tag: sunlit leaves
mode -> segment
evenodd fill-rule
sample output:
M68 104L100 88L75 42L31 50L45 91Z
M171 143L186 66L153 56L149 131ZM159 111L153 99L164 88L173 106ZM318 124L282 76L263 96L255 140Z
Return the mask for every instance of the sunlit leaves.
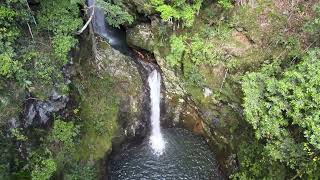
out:
M54 126L52 131L50 135L50 140L53 142L61 143L65 148L69 149L74 147L74 138L78 135L79 131L79 127L77 126L72 122L67 122L57 119L56 119L54 123Z
M12 58L6 54L0 54L0 75L7 77L12 77L16 70L17 70L18 66L16 61L12 60Z
M218 4L223 7L223 8L228 9L233 7L231 0L218 0Z
M202 2L202 0L196 0L192 2L191 3L185 0L180 0L170 1L169 3L163 0L152 0L150 1L151 5L155 7L156 11L160 12L160 15L163 20L171 22L175 20L182 20L184 25L188 27L192 26L194 19L195 14L198 12L201 6Z
M186 47L184 43L184 37L182 36L177 36L173 35L170 40L171 52L167 58L169 65L173 67L176 66L178 66L181 62L183 57L182 57Z
M68 61L68 53L72 47L76 44L77 41L72 36L62 35L59 34L59 35L54 36L52 42L53 46L54 54L57 58L57 61L60 66L65 65Z
M272 161L279 160L302 175L310 177L320 172L306 168L317 166L320 162L318 161L309 161L310 158L318 157L320 148L320 108L319 104L320 82L320 55L319 50L310 50L301 61L301 62L288 68L284 72L278 71L279 65L275 64L267 65L258 72L254 72L246 75L243 80L242 87L244 94L244 113L246 121L250 123L255 130L256 137L267 142L265 149ZM303 149L302 142L308 145L309 151L313 151L313 157L309 157Z
M49 30L55 34L59 34L68 35L75 32L80 26L81 26L82 22L81 18L79 16L79 12L77 4L74 4L70 3L70 0L57 0L49 1L51 0L47 0L45 1L41 1L41 12L37 15L40 27L43 29Z
M106 15L105 17L107 21L107 23L115 27L120 27L121 24L125 24L126 23L130 24L134 21L133 16L128 13L123 6L122 1L118 1L116 2L118 3L114 4L110 1L97 0L96 2L98 7L104 10Z
M32 172L32 180L48 180L53 175L57 168L57 166L55 162L52 158L47 158L49 159L40 159L38 163L35 166L33 171Z
M314 11L315 15L312 20L307 23L305 27L306 31L313 34L319 35L320 31L319 29L320 27L320 4L316 4L314 7Z

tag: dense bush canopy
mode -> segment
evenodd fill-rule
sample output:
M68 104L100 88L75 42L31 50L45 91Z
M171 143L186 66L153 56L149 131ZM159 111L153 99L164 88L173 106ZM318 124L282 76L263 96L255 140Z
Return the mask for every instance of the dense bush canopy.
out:
M302 59L299 63L288 68L284 71L276 64L267 65L258 72L249 73L244 77L242 85L244 96L244 114L247 122L252 125L257 139L265 142L263 150L266 156L270 157L270 161L278 161L295 170L298 176L312 178L319 177L320 173L320 160L319 162L320 138L320 95L320 52L317 48L316 50L310 50Z

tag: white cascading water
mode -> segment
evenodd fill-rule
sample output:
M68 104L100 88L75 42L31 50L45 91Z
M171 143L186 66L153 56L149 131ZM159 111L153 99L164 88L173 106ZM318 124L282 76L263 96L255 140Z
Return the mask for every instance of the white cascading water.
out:
M152 129L151 132L150 142L151 146L154 151L155 154L160 155L164 152L165 146L165 142L161 133L160 126L160 99L161 81L161 77L159 73L155 70L154 70L149 74L148 81L150 89L151 109L151 117L150 117Z
M105 18L105 14L104 10L98 7L97 6L95 0L87 0L87 3L88 7L94 7L94 14L92 22L94 32L98 34L104 38L107 39L109 44L114 45L118 44L117 39L113 37L112 31L110 29L110 25L107 24ZM91 14L92 12L91 8L89 13Z

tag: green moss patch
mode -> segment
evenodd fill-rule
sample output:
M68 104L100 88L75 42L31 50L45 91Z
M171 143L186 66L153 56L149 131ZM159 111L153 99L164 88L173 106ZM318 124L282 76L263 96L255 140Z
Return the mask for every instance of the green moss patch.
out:
M81 94L80 110L81 120L83 121L82 134L81 144L79 148L78 159L91 159L96 160L104 157L105 153L110 150L112 145L111 141L115 134L118 126L117 123L118 106L119 102L117 97L112 89L113 83L109 76L105 76L101 78L94 75L90 75L86 79L81 81L81 86L82 86L80 94Z

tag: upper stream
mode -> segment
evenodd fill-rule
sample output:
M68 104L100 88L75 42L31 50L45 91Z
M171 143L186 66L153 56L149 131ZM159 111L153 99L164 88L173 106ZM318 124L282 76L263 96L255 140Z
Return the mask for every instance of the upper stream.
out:
M120 28L117 28L113 27L107 23L106 23L104 11L98 7L94 7L94 14L92 22L94 32L108 41L108 42L113 48L118 50L124 54L128 54L129 52L129 48L126 43L126 35L125 31ZM87 0L87 4L89 8L90 7L94 5L96 6L95 0ZM89 14L91 14L93 10L90 10Z

